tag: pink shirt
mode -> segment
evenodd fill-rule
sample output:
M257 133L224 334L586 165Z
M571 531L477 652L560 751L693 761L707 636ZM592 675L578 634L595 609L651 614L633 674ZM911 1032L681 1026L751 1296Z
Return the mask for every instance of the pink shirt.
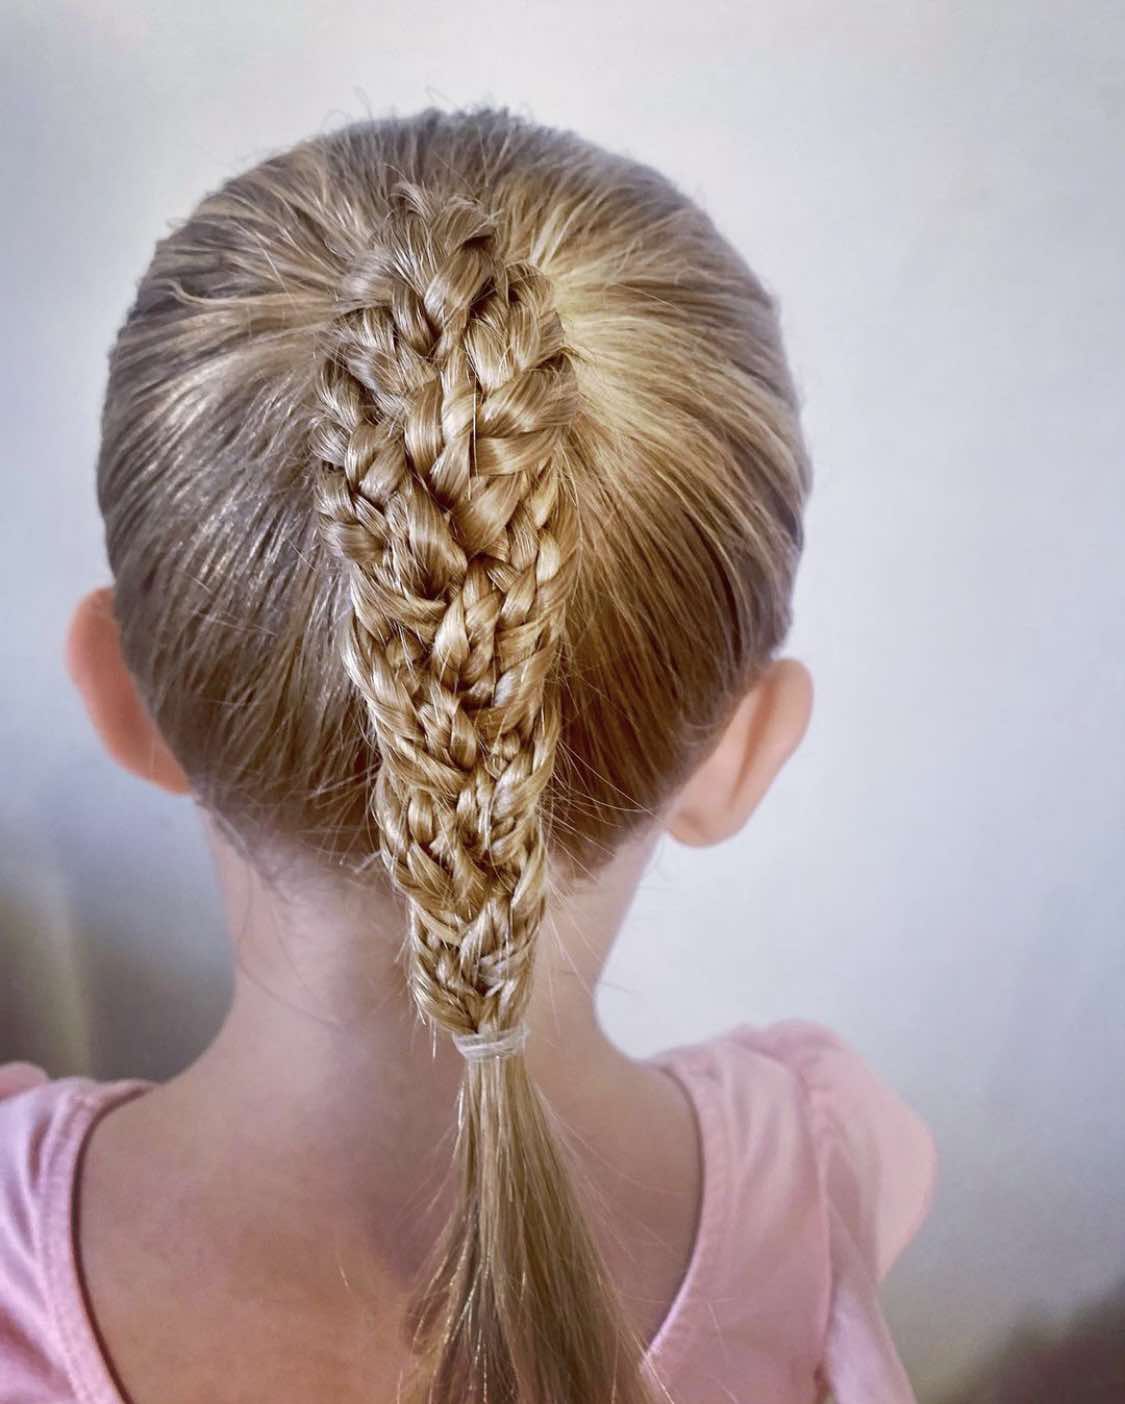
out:
M829 1386L838 1404L915 1404L911 1387L892 1344L877 1298L877 1283L920 1226L930 1204L936 1157L929 1130L852 1049L817 1024L790 1021L761 1030L742 1025L705 1042L672 1048L653 1058L680 1079L696 1110L703 1155L702 1201L693 1254L678 1293L646 1359L676 1404L813 1404ZM101 1111L153 1085L139 1080L100 1083L80 1076L56 1080L25 1064L0 1065L0 1404L125 1404L101 1347L82 1289L72 1232L75 1175L86 1134Z

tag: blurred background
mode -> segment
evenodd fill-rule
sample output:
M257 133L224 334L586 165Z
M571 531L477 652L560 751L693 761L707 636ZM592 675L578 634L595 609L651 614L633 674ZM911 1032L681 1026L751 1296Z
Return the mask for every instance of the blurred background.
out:
M601 1001L608 1027L633 1054L792 1014L828 1022L861 1049L935 1128L943 1169L931 1219L886 1284L888 1314L921 1400L1097 1400L1125 1356L1125 463L1125 7L1118 3L784 0L621 3L219 0L6 0L1 10L4 320L0 746L0 1057L37 1060L54 1075L167 1077L199 1053L224 1013L229 959L209 861L193 808L124 774L101 752L63 669L63 636L77 596L108 578L92 478L106 353L156 239L225 177L311 132L361 116L491 101L656 164L698 200L779 297L817 471L791 645L816 676L817 708L805 743L744 833L716 850L661 849L611 963ZM1048 1359L1066 1360L1066 1386L1048 1389Z

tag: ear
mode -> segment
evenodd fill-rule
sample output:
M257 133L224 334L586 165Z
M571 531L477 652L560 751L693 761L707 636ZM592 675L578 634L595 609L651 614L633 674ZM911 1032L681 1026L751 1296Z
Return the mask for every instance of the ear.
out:
M164 741L140 699L123 659L117 623L113 613L113 591L109 586L88 593L78 604L71 621L66 640L66 661L69 674L81 694L88 713L107 751L128 771L174 794L191 793L191 784Z
M811 715L813 688L811 674L799 660L785 658L773 661L740 703L715 748L678 793L668 811L664 826L678 841L691 846L706 846L728 839L743 827L804 735Z

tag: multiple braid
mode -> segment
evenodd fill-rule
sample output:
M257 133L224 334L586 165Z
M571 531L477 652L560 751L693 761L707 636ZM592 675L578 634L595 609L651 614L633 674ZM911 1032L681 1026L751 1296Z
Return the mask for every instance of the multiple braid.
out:
M577 525L566 476L565 439L577 409L576 379L545 277L528 263L507 258L502 227L478 202L457 195L439 199L416 183L396 185L379 238L349 269L317 372L313 449L318 461L318 518L324 539L348 576L351 608L343 645L347 671L364 699L380 761L373 801L383 862L409 907L408 972L414 999L429 1022L450 1032L466 1060L458 1116L456 1209L409 1315L418 1370L414 1398L433 1404L589 1404L602 1397L641 1404L640 1343L624 1322L522 1053L536 939L547 899L547 834L541 796L553 770L561 726L556 667L577 552ZM528 1323L552 1323L546 1336Z
M561 440L576 410L576 384L545 278L527 263L506 262L500 227L478 203L457 195L440 202L416 185L400 181L380 240L349 271L318 378L319 516L326 541L347 568L353 610L344 652L348 672L367 703L381 760L374 798L384 861L395 885L410 898L410 983L419 1008L430 1021L458 1036L494 1036L517 1027L529 997L534 940L545 907L546 844L539 800L553 768L561 716L552 676L576 557L576 524L561 470Z

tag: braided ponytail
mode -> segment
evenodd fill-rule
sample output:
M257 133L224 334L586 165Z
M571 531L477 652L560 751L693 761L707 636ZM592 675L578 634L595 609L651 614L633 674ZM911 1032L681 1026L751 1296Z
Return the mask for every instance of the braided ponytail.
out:
M350 268L324 339L315 387L318 515L324 541L344 566L350 601L343 660L365 706L381 765L372 795L382 857L394 886L409 900L409 987L424 1018L451 1035L465 1057L455 1153L461 1198L414 1312L421 1396L436 1404L626 1404L645 1398L638 1371L641 1346L624 1324L522 1053L537 937L546 902L548 824L542 793L553 772L560 727L558 656L577 560L577 527L567 472L566 435L577 409L575 375L547 280L532 264L507 258L504 225L475 199L437 196L405 179L394 187L382 233Z

